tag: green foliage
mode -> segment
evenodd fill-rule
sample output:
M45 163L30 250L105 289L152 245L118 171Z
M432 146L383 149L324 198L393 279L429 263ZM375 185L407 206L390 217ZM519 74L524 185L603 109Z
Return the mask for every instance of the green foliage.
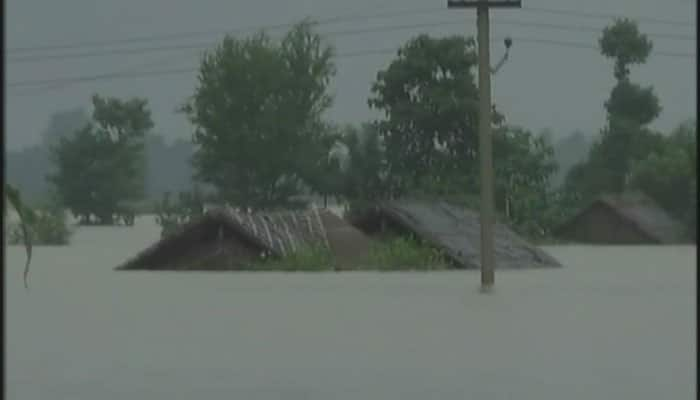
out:
M366 123L359 127L351 126L345 127L341 141L347 151L347 157L342 169L340 193L350 204L352 208L371 203L391 196L391 188L386 179L386 161L379 133L375 124Z
M456 36L436 39L423 34L411 40L400 49L397 56L386 69L379 72L372 88L373 97L369 101L370 106L384 113L384 119L378 122L379 133L386 150L387 172L392 190L400 194L417 186L422 179L430 175L450 176L475 169L478 139L478 92L472 70L477 66L474 40ZM501 117L496 113L495 120Z
M685 224L690 234L694 237L696 232L697 204L697 133L694 122L685 123L667 137L644 128L639 128L633 123L626 124L617 121L615 134L605 132L592 148L587 161L573 168L568 175L564 191L577 198L571 200L574 204L583 205L601 194L608 193L621 193L627 191L640 191L648 195L673 216Z
M397 237L379 242L374 244L369 255L368 264L356 266L352 269L367 270L437 270L447 268L447 261L441 252L414 239ZM316 272L337 270L337 266L332 253L328 248L318 245L300 249L293 253L281 258L270 257L258 260L249 266L249 270L270 271L307 271Z
M622 19L616 19L612 25L605 28L599 42L601 52L605 57L613 59L615 63L614 73L617 80L624 80L629 74L629 66L635 64L641 64L645 63L653 47L653 45L646 35L640 33L636 21L624 18Z
M370 255L370 265L375 268L382 270L436 270L448 268L447 260L442 252L432 247L413 238L403 237L396 237L373 244Z
M384 119L376 125L384 150L385 163L377 162L372 166L375 174L379 171L384 172L385 180L379 184L386 192L385 197L408 195L412 197L435 197L456 201L477 209L480 181L478 162L478 93L472 69L477 66L473 40L459 37L436 39L422 35L413 39L400 49L397 58L384 70L379 73L372 89L373 95L369 104L384 113ZM552 144L543 136L536 136L522 128L503 125L504 117L495 111L493 123L495 127L494 134L495 195L497 211L505 217L508 223L543 235L550 230L543 218L550 196L548 189L550 180L557 169Z
M42 210L34 211L35 217L28 229L34 245L67 245L73 232L69 228L64 210L55 207ZM8 243L15 245L24 243L24 232L21 225L11 227L8 233Z
M520 127L506 125L495 129L493 138L495 177L494 190L495 210L501 221L530 239L541 239L550 235L558 215L562 196L557 192L552 192L550 181L558 169L553 147L548 136L543 134L536 135ZM463 189L461 195L452 193L447 195L440 193L440 198L448 198L469 208L478 210L480 206L480 177L476 173L464 178L459 187Z
M275 43L264 32L242 39L227 36L215 50L204 55L199 71L198 84L194 94L182 110L195 126L194 142L197 146L193 161L197 179L213 185L223 201L242 207L259 209L283 205L293 196L299 194L301 182L312 166L316 166L321 158L327 157L329 148L324 148L325 125L321 121L321 115L331 104L328 87L335 70L333 62L334 49L325 43L314 30L314 23L303 21L293 27L279 43Z
M605 107L610 117L640 126L646 125L650 123L658 117L661 111L661 107L658 98L655 94L652 87L644 88L627 80L623 80L618 82L612 91L609 100L606 101Z
M304 183L309 187L311 191L323 197L325 207L329 196L337 197L342 191L343 177L339 158L334 156L333 151L340 141L342 135L336 126L327 125L325 128L325 134L318 140L313 141L306 150L307 154L302 161L309 161L307 162L299 162L302 167L300 175Z
M436 199L453 203L461 206L473 209L480 209L479 177L476 172L468 174L455 174L448 176L427 176L421 179L413 189L406 191L406 196L415 199L426 201L433 201Z
M546 202L550 179L557 170L557 166L552 145L544 136L536 136L520 127L507 126L496 131L494 135L494 152L495 176L496 206L501 209L510 220L515 223L525 218L530 219L536 214L533 206Z
M652 44L645 35L640 33L634 21L623 19L604 29L600 42L601 53L606 57L615 59L615 77L618 81L605 105L607 112L607 124L596 142L592 146L586 161L571 169L566 179L565 187L570 191L575 192L585 201L606 193L621 193L629 189L629 185L632 166L637 162L646 158L662 145L663 136L650 130L646 126L659 116L661 109L658 97L654 93L652 87L644 88L629 81L629 66L633 64L643 64L651 52Z
M160 202L156 204L155 208L156 216L156 222L161 228L161 237L164 237L176 231L182 226L204 215L204 196L197 187L191 192L179 192L177 202L172 202L170 193L166 192Z
M95 95L92 99L94 109L91 122L71 137L62 137L57 145L52 148L52 158L57 171L47 177L54 188L61 203L66 205L74 215L84 222L89 222L93 214L99 224L113 224L115 215L124 213L127 204L144 198L144 141L146 133L153 127L150 112L147 108L147 101L143 99L133 99L124 101L113 98L105 98Z
M608 124L602 132L600 140L592 147L589 159L589 180L592 185L586 189L592 196L607 192L620 193L627 190L631 166L636 161L646 157L661 144L661 136L644 127L657 118L661 111L659 100L652 87L644 88L629 81L629 64L644 64L651 51L652 45L645 35L640 33L634 21L624 19L615 21L613 25L605 29L600 42L602 55L615 59L615 76L618 81L605 105L608 115Z
M696 236L697 216L697 130L694 122L684 124L675 130L656 151L633 164L630 181L631 187L647 194L672 215L685 224L690 234Z
M553 148L548 138L542 135L535 135L525 129L515 126L503 126L496 129L493 136L495 176L494 198L496 211L505 223L531 238L538 238L548 236L552 228L552 213L549 208L557 203L554 199L559 195L550 191L550 181L557 169ZM480 178L477 170L470 173L442 176L436 175L424 177L414 190L408 192L413 198L438 198L456 203L475 210L480 209Z
M277 258L269 257L253 263L248 267L252 270L273 271L310 271L315 272L335 270L335 261L332 254L329 249L319 245L320 246L310 246L305 248L299 249L295 252L281 258Z
M554 236L554 230L574 216L585 203L577 193L573 193L562 189L559 189L548 192L543 200L529 204L529 208L533 214L528 218L523 218L510 224L515 231L524 237L536 243L551 243L555 241Z
M594 143L585 162L578 165L570 170L565 185L570 191L575 191L586 198L591 199L605 193L621 193L629 189L629 182L632 166L635 162L646 158L663 144L664 139L662 135L634 123L617 120L611 120L609 126L604 129L599 137Z

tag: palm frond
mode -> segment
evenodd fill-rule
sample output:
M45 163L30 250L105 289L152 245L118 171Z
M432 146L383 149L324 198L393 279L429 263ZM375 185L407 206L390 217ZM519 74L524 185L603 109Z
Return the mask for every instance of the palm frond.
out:
M11 206L16 210L20 219L20 226L23 234L24 244L26 250L27 256L24 273L24 282L25 288L28 288L28 277L32 254L32 241L29 227L34 220L36 219L33 211L23 204L19 191L15 188L6 183L5 187L6 197Z

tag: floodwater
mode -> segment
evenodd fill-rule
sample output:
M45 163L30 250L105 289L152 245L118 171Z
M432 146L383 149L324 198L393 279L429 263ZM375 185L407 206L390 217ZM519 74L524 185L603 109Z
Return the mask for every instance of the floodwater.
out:
M22 247L8 247L6 274L6 392L9 399L108 399L392 399L413 400L436 399L635 399L693 399L696 392L696 247L554 247L546 249L566 266L560 270L497 271L495 292L486 296L478 293L479 272L383 273L184 273L114 272L112 268L156 240L159 232L152 220L141 219L134 228L81 228L69 248L36 247L29 292L24 290L21 276L24 260Z

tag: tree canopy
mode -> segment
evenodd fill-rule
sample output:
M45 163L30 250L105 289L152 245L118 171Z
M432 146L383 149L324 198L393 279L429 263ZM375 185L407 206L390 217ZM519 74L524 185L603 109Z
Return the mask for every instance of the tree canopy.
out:
M661 135L646 127L657 118L661 111L661 105L652 87L643 87L630 81L630 65L645 63L651 52L653 46L651 41L639 31L636 22L628 19L618 19L610 26L605 28L599 41L601 55L614 60L614 75L617 81L604 105L607 112L606 125L591 149L587 160L571 170L567 179L567 189L576 191L587 199L606 193L621 193L628 189L631 169L634 162L647 157L662 141Z
M697 126L693 120L681 125L659 145L645 157L641 158L632 165L631 169L630 186L645 193L655 199L658 204L679 220L685 222L689 233L695 237L697 222Z
M458 36L442 38L433 38L427 35L419 35L409 41L399 49L396 57L387 68L379 72L371 90L370 106L383 113L383 119L377 122L378 130L386 151L387 172L394 192L400 193L419 185L420 181L431 175L445 176L459 174L475 168L478 143L478 94L473 71L476 66L475 44L473 40Z
M195 127L194 142L197 146L193 161L197 180L214 185L222 200L242 207L267 208L286 204L290 198L300 192L300 184L313 166L317 166L321 157L326 157L329 144L324 138L326 130L321 118L332 102L328 87L335 70L333 60L334 50L314 30L314 24L308 20L293 26L280 42L275 42L264 32L240 39L228 36L212 51L205 54L201 63L195 93L182 109Z
M614 63L614 74L617 80L623 80L629 76L629 65L645 63L653 48L653 43L648 39L647 35L641 33L636 22L627 18L619 18L614 20L613 24L605 28L599 40L599 45L601 52L605 57L613 59Z
M56 168L55 172L47 177L53 186L58 200L84 221L89 221L92 214L100 224L113 224L115 216L129 203L142 199L144 195L144 142L146 134L153 126L146 99L121 100L114 98L105 98L95 95L92 99L93 106L92 121L70 137L62 137L57 145L52 148L52 158Z

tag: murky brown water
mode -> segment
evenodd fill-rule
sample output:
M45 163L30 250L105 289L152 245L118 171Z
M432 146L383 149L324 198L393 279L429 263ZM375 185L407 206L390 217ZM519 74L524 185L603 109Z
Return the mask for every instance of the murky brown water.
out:
M69 248L37 248L28 293L22 286L23 249L8 247L7 290L6 392L9 399L354 399L616 399L692 399L695 394L696 338L695 310L696 270L695 247L557 247L547 249L567 266L560 270L497 272L496 293L480 296L478 272L298 274L112 272L112 268L158 238L158 228L150 221L140 220L134 228L88 228L80 230Z

